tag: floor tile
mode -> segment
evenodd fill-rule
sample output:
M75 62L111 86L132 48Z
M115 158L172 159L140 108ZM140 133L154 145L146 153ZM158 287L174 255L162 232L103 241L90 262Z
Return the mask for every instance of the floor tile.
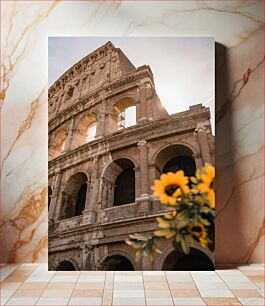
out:
M194 280L190 277L192 276L186 275L182 275L184 276L167 276L168 283L169 282L191 282Z
M254 284L250 282L226 282L226 286L227 285L229 289L259 289L257 288L259 287Z
M238 298L242 305L256 305L254 306L258 305L262 305L264 306L264 298Z
M2 291L4 289L9 290L15 290L19 288L22 284L23 283L17 282L4 282L6 281L2 282L0 285Z
M144 271L142 272L143 276L164 276L165 274L165 272L163 271Z
M114 290L119 289L128 290L126 289L131 290L135 290L144 289L144 286L143 282L137 283L128 283L124 282L126 283L114 283Z
M43 290L37 289L29 289L23 290L25 289L20 289L18 290L14 293L13 298L37 298L41 297Z
M255 282L255 284L259 289L264 290L265 285L264 282Z
M264 276L260 275L252 275L252 276L250 275L246 277L248 278L247 279L252 282L264 282Z
M180 305L182 306L187 305L191 306L189 305L206 305L202 298L173 298L175 306L176 305Z
M167 280L165 276L155 275L153 276L143 276L144 283L145 282L166 282Z
M62 283L67 282L76 282L78 278L78 276L54 276L51 280L51 282L58 282Z
M204 290L199 290L201 297L234 297L233 293L229 290L214 290L206 289Z
M103 294L103 289L74 289L72 293L72 297L101 297Z
M56 305L61 306L68 305L69 298L63 298L59 297L61 298L40 298L37 303L36 305L52 305L50 306Z
M83 282L79 282L81 283L76 283L75 288L76 289L81 289L86 290L97 289L102 290L104 287L104 283L99 283Z
M102 306L110 306L112 305L112 301L113 291L108 289L104 289L102 301Z
M145 297L145 295L144 290L124 290L120 289L122 290L113 290L113 298L118 297L129 297L127 298L134 297Z
M114 274L115 272L115 276L142 276L143 274L143 272L141 271L115 271Z
M144 285L145 289L153 289L162 290L169 289L168 283L166 282L148 282L144 283Z
M56 270L55 275L64 276L78 276L83 272L75 271L57 271Z
M201 290L206 289L210 289L223 290L228 289L226 284L221 282L202 282L196 283L195 281L196 286Z
M37 303L38 298L11 298L11 300L10 298L6 304L7 305L14 305L18 306L23 305L29 306L34 305Z
M53 275L31 275L31 276L27 278L25 282L48 282L52 279Z
M247 276L263 276L263 278L265 273L264 270L243 270L240 272Z
M78 279L78 282L94 282L92 283L100 282L104 282L105 280L105 275L93 275L95 276L89 275L80 275Z
M1 290L0 292L0 296L4 298L9 298L14 294L15 290Z
M45 282L32 282L34 283L28 282L24 282L19 288L19 289L36 290L43 290L47 287L49 283Z
M114 282L141 282L143 281L143 277L141 276L116 276L115 274L114 278Z
M133 297L129 298L123 297L113 297L113 306L118 305L124 306L129 305L137 306L140 305L146 305L146 303L145 298L139 297Z
M91 305L95 306L103 304L102 303L102 298L91 297L85 298L77 297L79 298L71 298L69 301L68 305L76 305L81 306L79 305L84 305L88 306Z
M174 304L172 298L164 298L160 297L162 298L146 298L146 301L147 305L154 306L159 305L174 306Z
M236 290L231 290L236 297L251 297L249 298L256 297L260 297L262 296L258 290L252 289L234 289Z
M171 293L170 290L152 290L149 289L145 290L145 296L148 298L153 298L158 297L165 298L169 298L171 297Z
M241 271L237 269L227 269L223 270L216 270L216 273L221 276L226 275L237 276L244 275L244 271Z
M258 291L262 297L265 297L264 292L264 290L258 290Z
M10 298L4 297L1 296L0 299L0 305L5 305L9 299Z
M226 282L250 282L249 278L243 275L234 275L236 276L228 275L222 275L221 278Z
M45 299L48 298L59 298L57 297L64 298L70 298L72 291L73 290L44 290L41 296L41 298Z
M177 282L173 283L169 283L169 286L171 290L176 289L197 289L196 285L194 284L196 283L180 283Z
M264 266L261 265L263 264L251 264L249 265L237 265L237 267L238 269L243 271L244 270L263 270L264 272Z
M75 287L77 283L75 282L68 282L64 283L58 282L51 282L49 283L48 283L45 289L48 290L71 290Z
M172 290L171 291L172 297L178 297L182 298L187 297L200 297L199 291L196 289L174 289Z
M109 273L114 273L114 271L80 271L80 275L105 275Z
M223 306L234 305L241 305L237 298L219 297L205 297L204 300L207 304L208 305L214 306L218 306L225 305Z

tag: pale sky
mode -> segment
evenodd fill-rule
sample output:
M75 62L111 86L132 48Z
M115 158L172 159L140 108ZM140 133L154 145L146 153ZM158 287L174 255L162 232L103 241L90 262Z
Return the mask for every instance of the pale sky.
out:
M188 109L190 105L200 103L211 108L212 128L214 132L214 57L214 37L107 37L49 37L48 51L49 61L49 86L53 84L62 74L81 59L110 40L116 47L120 48L134 65L136 67L143 65L150 65L154 76L156 91L162 103L170 114L176 113Z

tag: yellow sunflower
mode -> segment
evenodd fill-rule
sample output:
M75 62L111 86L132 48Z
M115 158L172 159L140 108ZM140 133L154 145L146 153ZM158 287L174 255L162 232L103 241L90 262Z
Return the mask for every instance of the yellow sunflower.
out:
M196 176L197 186L194 188L199 191L207 194L208 196L209 203L211 208L215 208L215 193L213 189L215 174L215 168L209 164L207 163L206 163L204 168L201 170L196 171ZM195 182L195 180L192 181Z
M164 204L168 204L173 205L176 203L176 199L181 196L181 190L185 193L189 193L188 180L189 182L188 177L185 176L183 171L181 170L180 170L175 173L170 172L166 174L162 174L160 178L160 180L155 180L154 182L154 186L152 187L155 196L159 197L161 203Z
M207 234L207 233L204 226L201 224L196 225L198 226L192 227L192 234L198 241L203 247L206 247L208 243Z

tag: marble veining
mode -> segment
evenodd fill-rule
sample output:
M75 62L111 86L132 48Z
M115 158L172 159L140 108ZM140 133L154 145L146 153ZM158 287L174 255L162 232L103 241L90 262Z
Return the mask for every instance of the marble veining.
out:
M190 36L207 35L214 36L217 42L216 53L217 88L216 93L216 122L217 206L216 229L216 261L220 263L253 263L263 261L264 216L263 212L264 150L263 123L264 116L263 103L264 55L263 36L264 30L263 1L164 1L162 6L158 1L107 1L42 1L30 1L26 2L10 1L1 2L2 51L1 58L1 86L2 150L1 162L2 168L1 220L1 237L2 241L1 262L47 262L47 154L48 141L47 134L47 36L53 36L179 36Z

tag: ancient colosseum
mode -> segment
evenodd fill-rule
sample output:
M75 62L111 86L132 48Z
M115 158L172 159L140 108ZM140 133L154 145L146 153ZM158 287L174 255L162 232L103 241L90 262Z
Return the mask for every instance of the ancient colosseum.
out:
M156 217L162 214L162 207L152 195L151 187L155 178L159 178L161 173L183 169L188 176L194 174L196 167L200 167L206 162L214 163L214 137L211 133L210 116L209 109L199 104L191 106L187 111L169 115L158 97L151 68L147 65L135 67L121 50L115 47L110 41L82 59L62 75L49 89L49 163L48 167L49 179L49 270L174 270L211 269L213 265L213 253L196 245L188 257L177 253L169 243L163 242L159 247L164 253L156 255L153 262L144 257L139 261L135 262L135 250L123 242L131 234L149 232L156 228Z

